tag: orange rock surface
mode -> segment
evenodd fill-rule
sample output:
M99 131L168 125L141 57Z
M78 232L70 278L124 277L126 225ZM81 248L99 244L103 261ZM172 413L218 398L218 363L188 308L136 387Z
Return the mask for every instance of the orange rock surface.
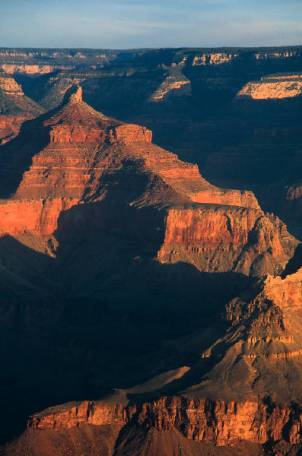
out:
M219 397L241 400L246 397L251 398L264 398L269 395L277 403L289 404L293 401L299 401L302 393L302 346L300 337L302 325L302 270L284 278L268 276L254 295L250 292L238 298L233 299L226 307L226 319L230 324L226 332L205 350L201 354L201 358L213 364L210 370L194 385L185 390L188 395L198 397ZM196 342L193 337L191 343L193 347Z
M2 64L0 67L6 74L8 74L12 75L16 73L22 73L31 75L36 74L47 74L53 72L57 66L55 67L51 65L47 65L27 64Z
M244 86L242 90L239 92L238 97L243 97L250 98L256 100L284 99L297 97L302 95L302 75L299 74L295 75L283 75L269 76L262 78L262 80L258 82L251 82Z
M248 274L259 271L263 274L267 273L276 274L283 268L293 253L292 247L295 242L292 236L287 231L282 223L274 216L265 215L261 210L241 208L208 207L203 207L176 209L169 209L167 217L165 239L158 256L159 260L164 263L175 263L180 261L192 263L201 271L238 271ZM258 258L261 251L261 259Z
M42 113L43 109L30 99L26 97L20 85L11 77L4 77L0 76L0 144L5 143L16 137L20 130L21 126L25 120L31 119Z
M89 424L97 426L114 425L126 426L130 423L134 428L136 424L144 429L153 428L161 432L177 429L188 439L223 446L233 445L242 440L263 444L269 442L274 442L284 439L293 445L301 442L302 413L294 413L290 408L285 406L269 405L262 402L247 401L243 402L232 402L190 399L183 397L163 397L158 400L140 405L134 406L124 406L120 404L110 404L90 401L53 408L46 410L41 414L33 415L28 423L29 427L40 431L52 429L60 431Z
M24 121L29 119L28 118L25 114L23 115L0 115L0 144L4 144L12 139L17 136Z
M220 189L208 183L201 175L197 166L180 161L176 155L152 144L152 132L142 126L122 123L97 112L82 100L82 89L78 88L59 108L36 120L13 142L4 147L1 157L1 169L3 188L7 189L15 167L20 167L22 156L26 158L33 148L38 149L31 157L28 168L19 178L11 194L11 199L0 202L0 214L6 215L0 223L0 232L13 235L28 233L45 236L55 234L59 215L73 206L103 200L109 190L107 183L102 185L110 176L118 174L125 165L131 163L134 187L138 175L142 175L146 181L143 188L136 188L137 197L128 203L134 207L162 207L164 218L166 213L166 232L157 258L162 262L174 263L182 261L191 263L200 270L224 272L230 270L263 275L269 272L274 274L282 269L292 255L297 242L288 234L284 225L277 219L263 213L252 192ZM29 134L32 146L28 145L27 138Z

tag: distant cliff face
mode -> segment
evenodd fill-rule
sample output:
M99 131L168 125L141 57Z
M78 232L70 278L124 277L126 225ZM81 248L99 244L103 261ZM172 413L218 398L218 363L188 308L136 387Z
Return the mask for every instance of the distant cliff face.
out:
M73 67L56 66L52 65L30 64L15 64L6 63L0 65L0 69L2 69L6 74L13 75L17 73L25 74L30 75L40 75L52 73L56 70L61 70L70 69Z
M239 54L237 53L214 52L212 53L205 53L201 55L195 56L193 60L193 66L219 65L220 65L231 62L239 56Z
M164 397L155 401L136 406L124 406L120 404L110 404L94 402L85 402L47 410L42 414L34 415L29 422L29 428L42 431L51 430L61 431L86 425L101 426L115 425L121 428L128 425L148 430L152 428L160 432L176 430L183 434L186 439L223 446L237 445L242 440L259 444L271 443L284 440L293 445L301 442L301 413L295 413L288 407L249 401L243 402L231 402L190 399L183 397Z
M297 74L297 75L290 74L290 75L271 76L263 78L260 82L253 82L249 83L239 92L238 97L245 97L250 98L256 100L272 100L292 98L297 97L302 95L302 75Z
M150 101L157 103L163 102L171 98L176 97L187 97L191 95L191 84L190 80L185 77L180 71L173 71L175 72L167 76L158 89L154 92L150 98Z
M0 75L0 144L6 143L15 137L18 133L24 121L35 117L44 112L42 108L32 100L25 96L25 95L20 84L18 84L14 78Z

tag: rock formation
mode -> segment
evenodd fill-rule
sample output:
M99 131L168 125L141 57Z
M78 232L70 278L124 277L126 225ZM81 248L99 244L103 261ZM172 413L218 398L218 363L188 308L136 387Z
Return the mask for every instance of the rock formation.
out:
M24 95L24 93L20 85L12 77L2 76L0 75L0 144L7 142L15 137L20 130L22 123L26 120L31 119L42 113L43 109L33 101Z
M259 446L282 439L290 445L300 444L300 417L298 409L289 406L289 401L299 401L301 348L298 339L300 274L284 278L274 277L283 272L299 244L276 216L263 212L253 192L217 188L202 177L197 166L182 161L174 154L153 144L151 130L140 125L122 122L98 112L84 102L82 88L77 86L68 93L59 107L24 124L18 137L1 146L0 167L0 232L2 240L15 240L22 249L22 264L16 264L14 252L4 246L0 252L6 277L17 282L17 294L26 287L30 292L23 306L8 302L1 315L0 323L18 334L26 333L25 344L42 330L47 319L51 342L57 329L62 332L53 349L62 362L70 357L76 364L78 355L77 334L72 329L78 319L87 318L93 329L83 350L83 360L96 356L100 348L93 321L84 313L82 306L70 305L66 296L85 300L87 306L91 298L120 305L120 295L140 306L154 295L159 285L163 288L172 282L169 276L179 266L179 275L197 278L203 286L217 276L217 281L211 289L213 306L217 305L214 287L222 283L224 296L231 295L243 276L259 278L254 287L228 304L223 318L201 334L190 334L161 348L165 356L161 374L151 362L145 373L157 372L159 376L137 386L117 391L102 401L88 401L60 406L32 416L26 436L49 431L63 433L88 426L107 429L110 435L101 440L111 455L120 430L126 449L133 433L168 432L184 445L192 445L188 441L204 445L238 445L242 439ZM175 367L174 344L183 348L182 359L191 359L190 364ZM55 305L49 316L49 303L36 305L35 296L54 296ZM177 300L176 285L174 291L168 298ZM204 290L198 302L208 299ZM165 365L174 371L165 372ZM198 294L198 282L193 282ZM187 298L191 291L184 289ZM269 273L273 276L261 281ZM280 365L284 375L280 378ZM161 359L160 352L154 359Z
M250 98L254 100L277 100L297 97L302 95L302 75L298 74L291 74L287 75L277 75L267 76L263 78L258 82L251 82L244 86L237 96L240 98Z
M160 398L144 401L142 394L144 390L143 386L125 392L117 391L114 395L103 401L87 401L54 407L32 416L27 424L30 432L56 431L60 434L74 428L89 426L106 427L118 427L121 435L136 434L141 430L145 436L151 430L161 433L172 432L180 433L185 439L183 444L186 449L186 439L219 446L236 446L243 441L260 445L271 445L283 441L292 446L302 444L302 412L298 402L301 397L301 365L302 349L300 337L300 326L302 304L302 269L297 272L284 278L268 277L257 290L253 298L243 297L232 300L226 307L226 319L230 325L225 336L219 339L209 348L200 354L200 363L210 367L209 360L214 359L214 366L205 372L203 381L181 391L187 376L189 382L197 379L191 376L193 371L198 372L196 366L183 370L179 380L179 394L167 397L163 392ZM193 338L185 343L191 343L191 348L199 342ZM133 399L139 390L141 395L138 403ZM171 376L171 385L177 385L177 378Z
M293 255L292 244L293 240L286 230L283 224L274 215L266 215L259 209L212 207L200 207L188 209L171 209L168 213L164 243L158 255L160 261L171 263L182 261L191 263L201 271L232 271L241 272L245 274L260 275L268 273L278 274L288 261L288 257ZM256 252L262 252L259 257Z
M120 430L129 426L137 433L142 429L146 432L151 429L164 433L173 431L180 432L186 439L221 446L235 446L244 441L259 444L270 444L284 440L293 445L301 443L301 428L302 412L285 406L280 406L264 402L233 402L191 399L183 397L162 397L161 399L138 405L107 404L103 402L85 402L77 404L72 404L47 410L41 414L34 415L30 420L28 426L37 432L54 430L59 433L70 429L87 425L94 426L118 426ZM184 441L184 447L190 445Z
M71 67L57 66L49 65L27 64L2 64L0 67L4 72L5 73L9 75L13 75L17 73L19 73L31 75L37 75L48 74L60 69L60 70L71 69Z
M154 92L150 98L150 101L158 103L166 100L176 96L176 97L191 96L191 83L189 79L188 79L179 71L174 70L170 72L172 73L166 77L158 89Z
M265 280L260 289L253 297L246 295L231 301L226 308L226 320L231 323L226 334L212 345L202 352L201 357L214 364L202 381L187 390L187 394L208 397L240 398L247 397L252 398L269 396L277 402L289 403L293 401L299 401L302 393L301 386L302 349L300 335L300 330L302 310L302 269L295 273L284 278L270 276Z
M175 155L152 144L152 133L144 127L119 122L95 111L82 100L82 89L78 88L59 108L27 125L17 139L4 147L1 157L1 178L3 194L11 198L0 203L1 224L0 232L14 236L26 233L39 236L51 236L55 234L61 213L76 205L102 201L111 190L104 184L110 175L118 173L126 163L132 163L134 180L138 172L146 178L146 185L136 189L137 196L130 203L132 207L168 207L167 211L165 234L163 244L157 258L164 263L189 262L202 271L224 272L230 270L256 275L270 273L274 274L282 270L294 252L297 241L287 233L285 226L275 218L262 212L254 195L250 192L218 189L202 178L196 165L181 162ZM24 160L20 169L20 156Z
M234 53L228 53L219 52L215 53L205 53L201 55L195 56L193 60L193 66L200 66L215 65L219 65L231 62L238 57L238 54Z

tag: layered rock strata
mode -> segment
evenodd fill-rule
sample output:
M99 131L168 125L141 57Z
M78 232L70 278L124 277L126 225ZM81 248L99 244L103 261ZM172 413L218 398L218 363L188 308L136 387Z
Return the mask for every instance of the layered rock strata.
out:
M276 402L290 403L296 401L300 403L302 396L302 347L300 334L302 325L302 269L284 278L270 276L265 279L258 292L253 296L246 295L232 300L226 307L226 320L230 325L225 334L201 353L201 358L208 361L213 367L193 386L189 387L186 391L189 395L208 397L242 398L246 397L251 398L270 396Z
M292 444L301 443L302 410L289 407L250 401L240 402L232 402L191 399L183 397L163 397L158 400L140 405L126 406L119 404L108 404L100 402L85 402L47 410L43 413L32 416L28 424L29 428L36 429L41 431L50 430L62 431L86 425L100 426L117 425L122 428L128 426L137 426L146 430L153 428L161 432L177 429L188 439L206 443L212 443L218 446L228 446L238 444L241 440L261 444L276 442L284 440Z
M240 205L238 200L233 200L230 194L230 207L204 206L189 208L180 208L170 209L167 216L165 236L163 244L158 254L159 260L164 263L176 263L180 261L193 264L201 271L205 272L234 271L246 274L278 274L286 264L288 260L294 253L293 247L297 245L293 238L287 231L283 223L273 215L266 215L260 209L236 208L231 206ZM213 204L215 201L215 194L213 194ZM242 201L244 207L246 202Z
M5 143L16 137L20 130L21 126L25 120L31 119L37 116L43 112L42 108L32 100L25 96L21 86L11 77L4 76L3 78L0 74L0 144Z
M282 270L293 253L297 243L279 220L262 212L252 192L220 189L210 184L201 176L197 166L180 161L176 155L152 144L152 132L144 127L132 124L125 124L96 112L82 100L82 89L78 88L60 107L29 124L15 141L5 146L1 155L1 178L3 194L11 198L0 201L0 212L3 216L0 226L0 233L14 235L29 233L39 236L51 236L56 232L60 215L73 206L105 200L112 190L111 176L118 176L126 166L131 168L134 195L128 203L131 207L159 207L165 220L165 232L162 246L158 254L158 260L164 263L186 262L195 265L199 270L223 272L230 270L247 274L253 273L262 275L268 272L274 274ZM137 178L141 183L135 188Z
M191 96L191 84L190 80L185 77L181 72L175 72L167 76L158 89L154 92L150 98L150 101L154 102L159 103L176 96L176 97Z
M215 365L206 371L202 380L185 389L181 391L186 375L192 383L192 371L197 372L196 365L182 371L183 376L178 378L180 392L170 397L162 393L160 399L135 401L134 391L144 392L143 386L125 392L119 391L105 401L88 401L50 408L39 414L32 415L28 423L29 428L44 431L50 429L60 431L87 425L100 426L117 425L128 432L132 429L155 429L160 432L176 430L188 439L223 446L235 445L242 441L264 444L284 441L294 445L302 443L301 374L302 349L300 335L302 316L302 269L297 272L284 278L278 277L265 279L257 293L251 298L236 298L227 305L225 318L229 323L229 328L224 336L219 339L206 350L201 352L199 370L203 366ZM192 335L191 350L194 346L194 339ZM176 381L172 375L171 386ZM155 396L159 395L160 389L154 392Z
M302 95L302 75L298 74L291 74L287 75L277 75L267 76L263 78L258 82L251 82L244 86L238 95L238 98L244 98L256 100L277 100L298 97Z

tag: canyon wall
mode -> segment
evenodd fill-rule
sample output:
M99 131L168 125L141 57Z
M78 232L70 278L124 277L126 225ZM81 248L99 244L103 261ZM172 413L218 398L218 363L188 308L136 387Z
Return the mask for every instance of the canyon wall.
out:
M245 274L265 273L277 274L283 268L293 254L296 244L291 243L292 238L281 221L274 216L264 215L262 211L244 208L200 206L195 208L170 209L167 216L165 238L162 246L158 254L159 261L166 263L187 262L193 264L201 271L239 271Z
M116 403L107 403L89 401L77 404L72 404L47 410L41 414L33 415L28 422L28 427L42 431L52 429L60 431L85 425L104 426L104 425L137 426L147 429L153 428L159 431L169 431L175 429L179 431L188 439L206 443L212 443L218 446L226 446L233 445L243 440L260 444L276 442L283 440L293 444L302 443L302 411L298 408L261 402L246 401L242 402L192 399L183 397L163 397L155 401L138 405L126 406Z

